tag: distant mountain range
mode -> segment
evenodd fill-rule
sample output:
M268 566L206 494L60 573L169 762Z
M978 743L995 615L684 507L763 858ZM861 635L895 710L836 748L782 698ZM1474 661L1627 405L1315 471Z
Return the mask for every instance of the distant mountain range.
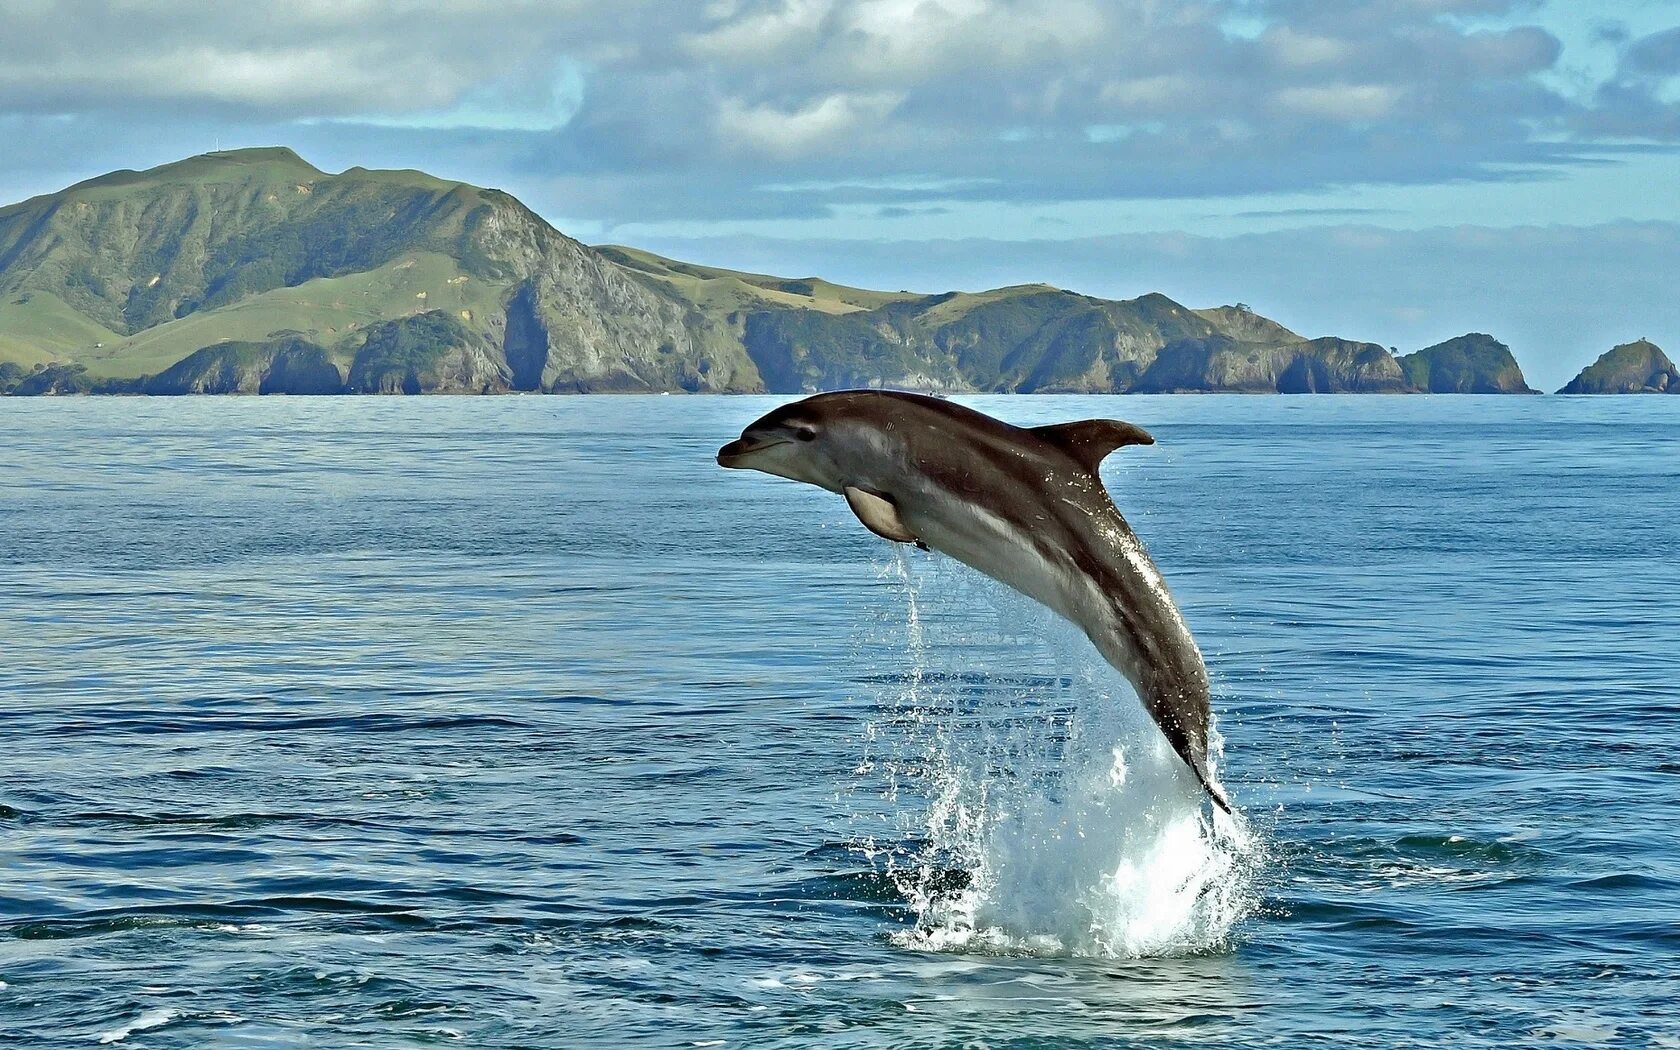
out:
M1156 293L1116 302L1041 285L928 295L849 288L814 278L789 279L688 264L625 247L588 247L560 233L511 196L410 171L321 172L285 148L217 152L142 172L117 172L0 210L0 393L93 393L763 392L798 393L841 387L886 386L956 392L1532 393L1508 347L1487 335L1466 335L1398 358L1381 345L1332 338L1307 339L1241 305L1192 310ZM1565 392L1680 391L1673 365L1653 344L1618 346L1566 388Z

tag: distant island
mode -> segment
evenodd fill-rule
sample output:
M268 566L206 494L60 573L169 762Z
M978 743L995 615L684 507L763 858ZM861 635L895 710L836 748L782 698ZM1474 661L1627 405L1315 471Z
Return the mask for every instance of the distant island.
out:
M1602 355L1558 392L1566 394L1680 393L1680 375L1674 364L1658 346L1647 340L1642 339L1617 346Z
M815 278L790 279L689 264L621 246L590 247L562 234L511 196L411 171L320 171L284 147L212 153L142 172L119 171L0 210L0 394L253 394L588 392L800 393L843 387L895 387L947 392L1094 393L1532 393L1510 349L1487 334L1468 334L1400 357L1379 344L1299 335L1241 304L1193 310L1157 293L1114 302L1040 284L931 295L850 288ZM1660 349L1644 340L1613 349L1563 389L1565 393L1680 392L1680 376Z

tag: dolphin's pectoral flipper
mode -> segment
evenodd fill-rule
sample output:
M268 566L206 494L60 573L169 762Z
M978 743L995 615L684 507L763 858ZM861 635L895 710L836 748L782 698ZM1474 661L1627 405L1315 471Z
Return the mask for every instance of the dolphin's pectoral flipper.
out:
M1147 445L1155 443L1153 437L1140 427L1122 421L1103 419L1090 419L1031 428L1032 432L1060 448L1094 474L1104 457L1118 448L1135 444Z
M844 494L850 508L865 527L875 534L891 541L920 544L919 538L903 523L896 506L890 499L856 487L845 487Z

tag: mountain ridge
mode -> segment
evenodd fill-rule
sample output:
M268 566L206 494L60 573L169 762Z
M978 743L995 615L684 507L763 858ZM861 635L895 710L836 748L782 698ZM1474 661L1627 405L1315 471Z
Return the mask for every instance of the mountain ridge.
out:
M807 392L841 386L899 386L947 392L1529 392L1510 350L1487 336L1467 335L1398 359L1381 345L1327 336L1309 340L1242 304L1192 309L1156 292L1114 301L1041 284L930 294L880 291L688 263L618 244L591 247L565 235L509 194L410 170L324 172L285 146L202 154L143 171L116 171L0 209L0 391L149 393L392 392Z

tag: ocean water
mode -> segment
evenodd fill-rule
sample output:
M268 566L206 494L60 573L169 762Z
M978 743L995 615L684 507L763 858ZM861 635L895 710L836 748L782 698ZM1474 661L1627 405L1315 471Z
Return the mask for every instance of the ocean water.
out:
M1176 593L1214 674L1222 780L1245 814L1241 824L1209 824L1172 770L1127 689L1070 627L941 556L895 550L862 530L832 495L714 466L711 455L772 398L489 398L0 400L0 1042L9 1047L792 1046L1680 1046L1680 398L965 398L1016 423L1116 414L1152 429L1159 444L1114 455L1104 477Z

